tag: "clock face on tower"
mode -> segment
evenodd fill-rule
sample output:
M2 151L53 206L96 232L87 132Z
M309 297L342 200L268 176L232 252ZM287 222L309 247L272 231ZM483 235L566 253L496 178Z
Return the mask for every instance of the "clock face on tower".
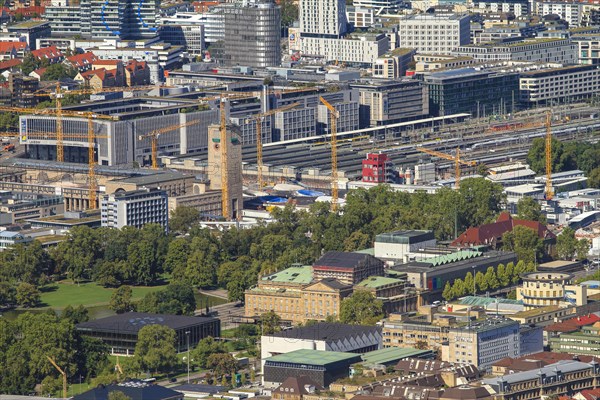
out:
M214 149L217 150L219 150L219 144L217 143L214 144Z

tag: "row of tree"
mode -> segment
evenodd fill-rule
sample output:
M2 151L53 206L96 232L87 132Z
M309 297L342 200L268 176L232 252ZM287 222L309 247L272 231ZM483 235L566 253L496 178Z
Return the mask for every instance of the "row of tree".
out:
M162 290L146 294L139 302L135 303L132 298L133 294L131 286L122 286L115 290L112 295L109 304L109 308L119 314L132 311L161 314L184 315L193 315L197 306L196 301L192 287L186 284L174 282L169 284Z
M468 272L463 279L459 278L454 280L452 284L447 280L442 295L444 299L449 300L476 293L484 293L491 290L495 290L515 285L521 281L521 274L535 271L535 266L533 262L525 263L522 259L515 264L511 262L506 265L500 263L496 268L489 266L485 273L478 271L474 278L472 273Z
M588 187L600 188L600 143L576 142L562 142L552 137L552 172L558 172L579 169L585 172L588 179ZM545 138L536 138L533 141L527 156L527 160L530 166L536 173L541 174L545 172Z

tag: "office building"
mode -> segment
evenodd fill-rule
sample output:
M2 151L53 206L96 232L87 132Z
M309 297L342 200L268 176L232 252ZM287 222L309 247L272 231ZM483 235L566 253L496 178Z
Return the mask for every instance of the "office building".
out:
M429 247L435 247L437 242L432 231L407 230L409 231L396 231L388 233L384 233L376 235L374 245L374 254L376 258L384 259L408 261L412 254L423 250Z
M273 141L275 142L316 136L317 132L317 109L313 107L307 108L299 108L275 113L274 120Z
M167 192L163 190L155 190L148 189L126 192L118 192L111 194L104 195L101 200L101 226L120 229L126 226L132 226L137 228L141 228L147 224L160 224L166 231L168 228L168 199Z
M352 285L356 284L371 276L383 276L384 263L380 260L368 254L352 252L328 251L313 264L313 275L315 280L331 278L335 279L343 284Z
M380 153L376 154L372 153L367 153L366 158L362 160L362 181L365 182L388 183L393 183L395 180L395 176L392 162L385 153Z
M588 34L584 35L574 35L572 38L573 42L577 44L578 50L579 64L590 65L600 65L600 34Z
M378 11L368 8L361 8L354 6L347 6L347 15L348 23L352 25L356 28L368 28L376 23L376 12Z
M50 23L46 21L37 21L31 20L20 23L13 25L8 26L7 29L9 33L13 33L25 37L26 41L29 46L30 50L37 50L36 43L38 38L46 38L51 36L51 30Z
M462 113L468 113L477 117L499 113L503 110L512 110L515 99L518 99L519 89L519 74L515 72L497 72L472 68L462 68L462 69L434 72L424 77L424 83L428 90L429 98L429 110L432 115L441 116Z
M401 0L357 0L353 2L353 6L359 8L369 9L378 14L395 14L402 8L404 8L404 2Z
M422 82L415 80L403 80L399 81L385 80L374 80L369 82L351 83L350 87L359 91L360 114L360 120L361 128L372 126L377 126L414 119L425 116L429 113L429 97L426 87Z
M203 25L195 24L185 24L185 21L176 21L169 20L169 23L165 24L163 19L163 24L159 28L159 35L161 40L172 45L181 47L190 54L201 55L205 47L204 40L204 29Z
M581 100L591 97L600 91L600 65L586 65L584 66L571 66L567 67L525 72L521 74L520 81L520 91L521 95L520 100L527 108L534 107L541 104L564 103Z
M531 39L502 41L461 46L451 52L455 56L470 57L478 62L501 61L521 61L547 63L556 63L566 65L577 64L578 60L577 49L577 45L569 38L542 38L538 39Z
M132 356L134 352L139 332L144 326L155 325L162 325L175 330L176 336L175 348L178 353L187 351L188 339L190 348L195 348L199 341L207 337L220 337L220 322L219 318L183 316L175 315L129 312L77 324L76 329L82 335L99 339L107 346L110 354Z
M17 232L8 231L0 231L0 251L1 251L19 244L24 245L33 241L34 239L31 237L25 236L21 233Z
M225 26L224 59L225 65L233 66L238 65L264 68L281 65L281 9L271 0L258 0L242 4L236 3L223 9Z
M158 30L158 18L160 7L160 0L143 0L138 2L133 0L117 0L111 3L100 0L52 0L52 4L46 7L44 16L48 20L54 36L79 36L96 39L103 38L138 39L156 37Z
M158 100L150 98L134 98L106 100L68 107L69 111L92 111L101 114L109 113L119 117L118 121L100 119L94 120L94 129L98 136L96 140L96 159L99 165L131 165L135 162L142 166L152 164L152 148L150 138L141 135L154 130L198 120L199 123L169 131L158 138L158 155L174 155L194 153L208 148L208 125L218 122L218 110L212 110L185 112L173 112L189 109L191 102L174 100L165 102L164 98ZM20 117L21 143L27 146L29 158L45 160L56 160L56 140L38 132L55 132L57 119L53 116L33 115L24 115ZM64 138L65 162L88 163L88 143L86 138ZM65 117L63 121L64 134L87 132L87 121L81 118ZM169 113L165 115L167 108Z
M399 47L416 49L418 53L447 54L457 48L470 42L470 17L466 15L453 14L449 15L443 14L421 14L406 16L400 19L398 29Z
M342 132L351 131L359 129L359 103L357 100L352 102L336 103L332 104L338 113L338 118L336 118L336 124L337 132ZM331 121L330 119L331 113L327 107L323 104L319 104L317 110L318 110L317 117L317 130L319 134L327 133L327 134L331 133L330 127Z
M397 48L381 56L374 62L372 66L373 70L372 75L375 78L390 79L397 79L403 77L406 73L415 53L414 49Z

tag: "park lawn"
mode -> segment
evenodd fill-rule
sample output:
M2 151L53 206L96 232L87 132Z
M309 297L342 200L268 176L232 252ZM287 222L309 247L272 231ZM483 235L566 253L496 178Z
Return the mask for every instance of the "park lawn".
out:
M61 309L69 305L74 306L83 305L88 307L93 306L108 305L112 294L115 289L105 288L93 282L80 284L79 285L71 283L59 282L59 283L51 285L43 289L41 295L41 302L43 306L57 309ZM157 291L163 289L166 285L159 285L148 287L133 287L133 299L140 299L148 293Z

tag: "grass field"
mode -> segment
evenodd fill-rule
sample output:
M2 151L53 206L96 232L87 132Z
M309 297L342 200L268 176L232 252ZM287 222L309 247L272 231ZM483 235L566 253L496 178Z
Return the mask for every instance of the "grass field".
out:
M87 307L92 306L99 306L108 304L112 294L115 289L105 288L95 283L86 283L78 285L70 282L59 282L59 283L47 286L42 289L41 299L42 307L49 307L57 309L61 309L69 305L74 306L83 305ZM163 289L165 285L160 286L142 287L133 287L133 298L137 300L141 298L148 293Z

